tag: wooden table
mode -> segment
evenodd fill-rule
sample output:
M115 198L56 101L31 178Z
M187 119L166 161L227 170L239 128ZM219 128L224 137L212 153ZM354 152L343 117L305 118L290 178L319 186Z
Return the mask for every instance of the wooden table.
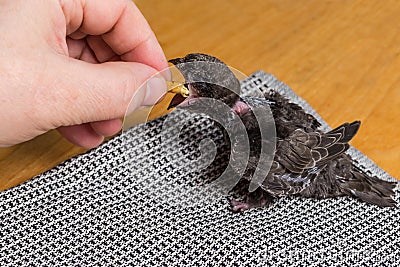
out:
M389 1L372 0L364 1L336 0L308 0L304 1L286 0L235 1L173 0L164 1L148 0L137 0L137 4L144 14L155 32L168 58L182 56L191 52L204 52L217 56L230 65L248 74L260 69L271 73L290 86L313 106L328 122L332 127L345 121L362 120L362 127L352 144L366 154L392 175L400 179L400 12L400 1ZM62 139L56 132L52 131L31 141L10 148L0 149L0 189L12 187L46 170L71 157L84 151Z

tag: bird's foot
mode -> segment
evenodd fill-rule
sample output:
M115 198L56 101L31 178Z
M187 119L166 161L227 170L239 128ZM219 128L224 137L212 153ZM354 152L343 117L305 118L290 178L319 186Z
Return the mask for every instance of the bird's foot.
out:
M269 194L260 188L257 189L257 190L251 193L250 193L246 196L244 201L242 201L235 199L230 200L230 205L233 212L238 213L242 213L246 211L247 210L254 208L264 207L268 206L272 204L274 198Z
M250 209L250 205L244 202L239 201L234 199L233 198L230 202L231 208L233 212L238 213L242 213L247 210Z

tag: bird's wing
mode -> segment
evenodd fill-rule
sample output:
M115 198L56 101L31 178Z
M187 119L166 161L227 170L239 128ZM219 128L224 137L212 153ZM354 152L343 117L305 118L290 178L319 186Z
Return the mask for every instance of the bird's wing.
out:
M283 140L279 140L276 148L276 152L273 165L267 177L264 181L262 186L266 190L275 195L290 194L296 194L300 192L314 181L314 180L329 161L337 157L346 151L349 147L348 143L358 130L360 123L357 121L352 123L346 123L331 131L326 133L313 132L309 133L299 129L295 130L289 137Z
M326 133L313 132L309 133L299 129L296 130L287 138L278 142L275 158L278 163L284 166L291 173L299 174L309 169L320 166L324 164L331 159L336 157L346 151L349 147L348 143L356 133L360 125L359 120L352 123L346 123Z

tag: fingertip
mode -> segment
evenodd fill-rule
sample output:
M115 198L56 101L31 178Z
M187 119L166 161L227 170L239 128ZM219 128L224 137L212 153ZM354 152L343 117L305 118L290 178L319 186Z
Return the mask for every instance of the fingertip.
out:
M134 110L141 106L147 94L147 81L156 75L157 70L149 66L140 63L130 62L110 62L99 64L90 64L76 60L69 66L68 77L74 77L74 79L64 79L58 85L58 91L62 92L65 96L59 100L68 99L68 101L59 101L56 107L74 119L67 124L72 125L107 120L111 118L122 118L126 113L128 106ZM161 86L154 86L154 92L147 97L147 103L151 103L155 97L157 101L165 93L167 89L165 80L160 82ZM68 88L74 88L73 90Z
M143 100L143 101L142 105L146 106L150 106L154 105L160 101L166 93L167 91L167 84L165 80L163 78L159 77L153 77L147 81L146 88L146 94Z
M114 119L110 120L94 122L90 123L90 125L95 132L99 135L104 136L111 136L116 134L121 130L122 126L122 121L119 119Z
M104 140L104 136L97 134L89 124L80 124L82 125L65 126L57 129L62 136L72 143L78 146L88 149L94 148L100 145Z
M160 73L157 73L142 83L132 96L129 104L125 113L125 114L130 114L141 107L152 106L156 104L161 101L164 97L168 89L166 81Z

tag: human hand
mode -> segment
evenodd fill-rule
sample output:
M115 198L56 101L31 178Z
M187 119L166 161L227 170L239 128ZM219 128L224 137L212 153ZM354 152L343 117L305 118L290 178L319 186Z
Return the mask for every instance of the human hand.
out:
M0 87L0 147L13 145L33 138L52 129L57 129L66 138L73 143L86 148L97 147L105 137L117 133L121 127L121 122L119 118L123 117L131 98L135 94L135 107L154 104L166 91L166 84L157 78L150 89L138 91L138 87L156 72L167 67L167 61L157 40L145 19L131 0L43 0L37 1L7 0L0 3Z

